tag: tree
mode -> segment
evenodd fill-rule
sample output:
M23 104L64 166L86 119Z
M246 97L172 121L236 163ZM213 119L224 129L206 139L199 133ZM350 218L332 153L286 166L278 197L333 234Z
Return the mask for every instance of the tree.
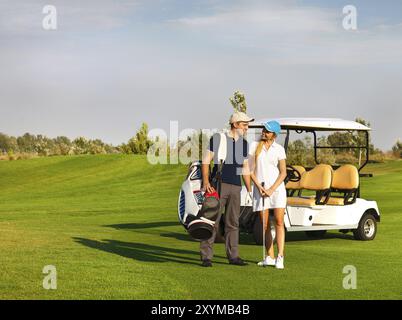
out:
M41 156L46 156L53 155L54 153L55 145L53 140L48 138L45 136L41 135L37 135L35 138L34 149L37 154Z
M355 145L355 140L352 133L348 132L335 132L331 134L330 134L327 138L328 145L332 147L338 147L340 146L345 147ZM348 148L344 149L336 148L334 148L334 152L336 155L345 152L350 153L352 149Z
M35 146L36 141L36 137L35 136L28 133L26 133L22 136L17 138L17 142L18 146L20 152L32 153L36 153Z
M298 139L288 143L288 157L287 162L292 165L296 165L311 166L314 162L312 154L313 152L311 145L311 141L308 137L304 137L304 139Z
M90 140L88 144L88 148L87 152L88 152L91 154L105 154L106 152L104 145L105 145L101 140L97 139L95 140Z
M147 154L147 153L149 149L152 144L152 140L149 139L148 134L148 126L146 123L142 123L141 127L134 137L129 140L127 144L128 148L123 148L127 151L132 151L128 153L139 154L143 154L141 155Z
M26 133L22 136L16 138L2 133L0 133L0 153L7 153L10 157L10 153L14 157L14 153L22 153L27 155L17 155L16 158L23 158L29 155L49 156L56 155L83 154L97 154L114 153L119 152L118 148L103 142L99 139L89 140L83 137L78 137L72 142L68 137L60 136L52 139L40 134L36 136L28 133Z
M394 155L395 156L399 158L402 158L402 142L398 139L394 146L392 147L392 151Z
M132 151L128 144L123 143L117 147L119 151L125 154L132 154Z
M53 140L55 145L54 149L53 154L58 155L67 155L69 154L72 147L72 143L68 137L63 136L59 136L54 139Z
M104 144L104 149L107 154L114 154L119 153L119 149L110 144Z
M317 154L318 159L319 163L322 163L332 165L336 162L335 161L334 149L323 148L322 149L318 149ZM325 136L323 136L318 138L317 144L320 146L329 146L327 139Z
M74 154L78 155L87 153L88 147L88 142L86 138L84 137L79 137L73 140L73 147L72 149Z
M1 133L0 134L0 153L16 152L18 149L17 141L15 137L11 137L5 134Z
M366 133L362 131L354 131L352 132L336 132L331 134L327 137L327 141L330 146L345 146L343 147L352 146L366 146ZM338 156L337 159L344 159L340 161L344 161L349 162L358 159L360 164L364 149L359 148L334 148L334 154ZM364 119L359 117L355 119L355 121L362 124L367 127L370 127L370 123ZM369 140L369 151L372 155L376 150Z

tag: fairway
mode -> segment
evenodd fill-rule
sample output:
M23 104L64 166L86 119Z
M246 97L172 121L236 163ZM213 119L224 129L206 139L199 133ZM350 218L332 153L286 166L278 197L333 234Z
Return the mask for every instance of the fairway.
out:
M366 242L354 240L351 233L345 235L334 231L328 233L322 240L311 240L302 233L287 233L285 270L257 267L255 263L261 259L262 249L253 243L251 235L241 234L240 256L250 264L244 268L227 264L223 244L215 244L215 255L212 268L200 268L198 243L191 240L177 219L177 199L180 186L187 172L186 165L149 165L145 156L111 155L71 156L0 162L0 299L402 299L402 161L393 161L382 164L369 164L364 172L374 172L374 178L362 178L362 198L377 200L381 216L376 240ZM47 265L54 265L57 269L57 290L45 290L42 285L44 275L41 270ZM345 276L342 272L345 265L354 265L357 271L357 290L345 290L342 285Z

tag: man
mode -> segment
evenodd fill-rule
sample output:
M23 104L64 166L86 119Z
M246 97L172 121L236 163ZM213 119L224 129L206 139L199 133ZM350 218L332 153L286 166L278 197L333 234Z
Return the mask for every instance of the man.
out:
M249 195L251 192L251 180L249 175L247 158L248 154L248 144L244 137L246 135L249 123L254 120L242 112L237 111L230 118L230 123L231 129L225 136L227 140L226 147L226 159L222 165L221 174L220 197L220 212L211 238L201 242L200 247L202 266L211 268L212 264L213 251L212 247L217 233L219 229L219 223L223 209L225 209L224 222L225 220L225 241L226 253L230 264L242 266L247 265L239 256L238 246L239 242L239 224L240 208L241 176L242 176ZM216 175L218 170L218 153L221 135L216 133L210 140L210 144L202 163L202 167L203 189L207 192L214 192L216 186L212 186L209 177L210 162L214 158L214 166L212 176Z

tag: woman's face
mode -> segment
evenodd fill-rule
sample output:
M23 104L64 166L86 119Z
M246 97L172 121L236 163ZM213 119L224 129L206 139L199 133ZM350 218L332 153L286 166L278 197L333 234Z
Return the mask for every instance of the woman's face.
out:
M266 141L269 140L273 140L275 137L275 133L269 131L264 128L263 128L261 136L262 140Z

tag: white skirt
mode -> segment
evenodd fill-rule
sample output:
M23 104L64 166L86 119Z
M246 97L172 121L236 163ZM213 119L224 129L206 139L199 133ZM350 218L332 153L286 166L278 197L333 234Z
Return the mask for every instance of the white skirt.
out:
M259 211L267 209L282 208L286 208L287 201L286 190L287 189L279 187L270 197L266 196L264 200L264 207L263 204L263 198L260 193L258 189L259 188L254 188L253 197L253 210L255 211Z

